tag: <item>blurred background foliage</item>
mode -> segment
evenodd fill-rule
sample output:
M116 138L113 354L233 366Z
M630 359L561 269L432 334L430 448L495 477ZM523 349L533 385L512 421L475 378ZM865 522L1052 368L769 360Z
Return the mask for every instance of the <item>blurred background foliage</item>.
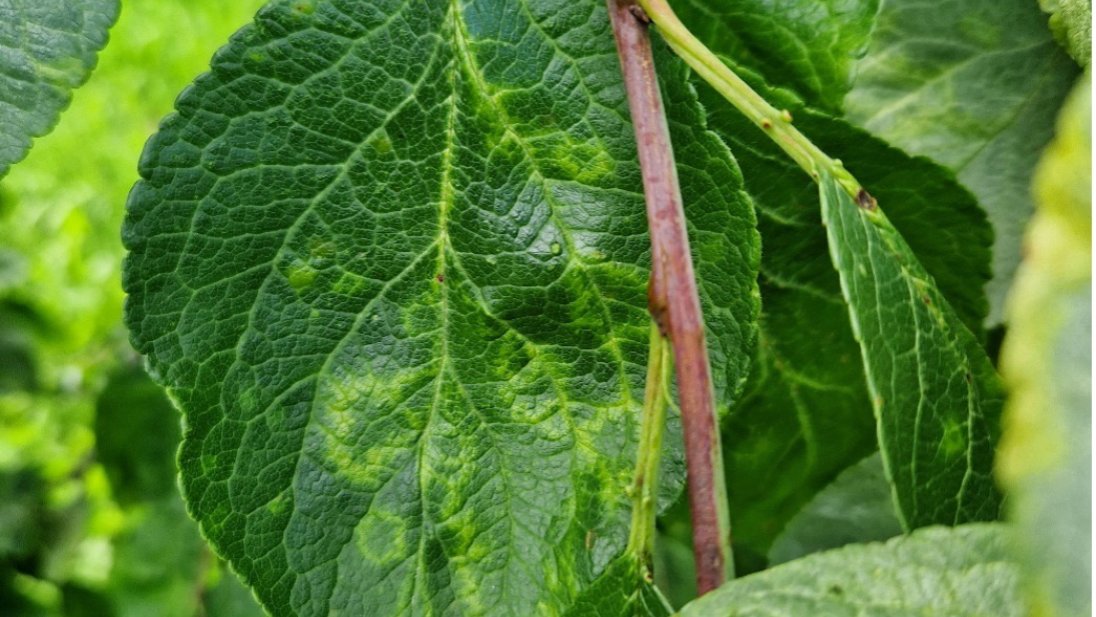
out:
M258 9L264 0L127 0L91 80L79 90L53 133L37 141L29 156L0 182L0 615L20 616L169 617L263 615L251 596L207 549L176 490L174 457L181 430L179 417L161 391L145 375L121 325L123 297L119 278L123 252L119 235L127 192L137 179L136 165L142 146L182 89L207 67L215 50Z

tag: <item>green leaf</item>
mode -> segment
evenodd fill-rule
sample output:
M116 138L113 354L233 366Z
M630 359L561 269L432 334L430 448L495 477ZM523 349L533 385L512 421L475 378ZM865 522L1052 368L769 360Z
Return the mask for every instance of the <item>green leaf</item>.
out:
M1025 258L1009 301L1010 328L1002 351L1002 371L1011 392L1006 414L998 473L1010 496L1008 512L1017 527L1015 535L1035 615L1068 617L1091 614L1091 492L1092 488L1091 434L1091 322L1091 86L1088 77L1079 83L1058 123L1058 135L1041 161L1034 188L1039 207L1025 238Z
M859 348L853 336L837 275L830 264L816 185L761 132L709 88L700 88L711 126L732 146L759 212L759 224L765 241L761 280L763 306L758 357L745 394L725 425L724 438L737 555L747 550L763 558L773 538L818 490L832 482L836 475L877 448L875 428ZM988 279L992 233L985 215L968 192L958 185L952 174L927 159L911 157L846 122L804 106L793 94L768 87L759 77L740 67L736 70L769 100L791 111L795 124L825 151L839 158L886 206L896 225L967 325L978 329L988 309L982 287Z
M1083 66L1088 66L1091 58L1091 27L1092 13L1091 0L1039 0L1040 5L1044 11L1051 14L1049 25L1056 38L1076 61Z
M884 472L880 455L875 453L842 472L835 481L820 492L790 521L784 531L775 541L769 553L769 562L774 565L788 562L803 556L823 550L838 548L847 544L886 540L902 533L901 526L895 514L891 488Z
M197 80L146 150L125 227L127 316L134 342L187 416L181 463L184 493L205 534L276 615L463 613L522 615L566 611L624 550L649 323L646 307L649 249L639 172L611 33L603 2L285 0L273 2L215 58L211 73ZM757 233L736 165L691 104L670 104L670 124L680 166L708 323L716 387L724 406L745 375L756 315ZM689 99L688 87L669 70L668 101Z
M856 200L825 170L820 181L823 220L826 226L832 260L838 272L856 338L860 342L868 385L877 421L880 446L888 476L894 486L900 518L907 529L934 524L949 524L996 519L1000 503L991 475L1002 396L998 375L975 337L964 326L901 235L869 196L862 192Z
M774 85L792 88L813 105L828 111L840 111L844 97L851 85L851 75L857 59L865 52L880 0L796 0L777 2L769 0L673 0L674 9L686 26L713 51L760 72Z
M596 581L586 588L566 614L566 617L669 617L673 612L666 600L658 590L643 574L643 567L634 555L625 554L613 562Z
M731 582L686 606L679 614L683 617L760 617L843 616L870 615L874 617L1020 617L1025 615L1019 592L1020 578L1016 566L1009 561L1005 528L999 524L979 524L953 528L930 528L880 544L856 545L814 555Z
M0 156L0 179L4 176L11 165L22 159L30 148L32 139L46 134L55 125L60 114L69 104L72 91L84 83L95 66L98 52L105 46L109 29L118 16L118 0L0 0L0 22L7 26L0 31Z
M975 194L989 216L996 233L993 264L994 278L986 289L991 303L987 326L1001 324L1003 301L1020 259L1020 238L1032 208L1029 190L1032 170L1053 129L1053 110L1058 108L1076 74L1076 67L1056 45L1046 27L1046 19L1032 0L942 0L933 2L883 2L867 56L856 65L856 81L845 102L849 119L912 154L927 156L955 171L960 181Z

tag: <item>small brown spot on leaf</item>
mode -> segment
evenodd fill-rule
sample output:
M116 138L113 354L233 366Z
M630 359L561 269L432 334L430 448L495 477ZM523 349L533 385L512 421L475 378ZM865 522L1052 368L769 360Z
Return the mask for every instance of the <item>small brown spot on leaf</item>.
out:
M444 283L446 279L445 280L445 275L440 273L436 275L436 281L439 283Z
M862 209L873 211L877 209L877 200L869 194L865 189L861 188L857 194L856 199L857 205Z
M771 120L767 118L766 118L762 120L761 125L763 129L767 130L771 129L773 125Z

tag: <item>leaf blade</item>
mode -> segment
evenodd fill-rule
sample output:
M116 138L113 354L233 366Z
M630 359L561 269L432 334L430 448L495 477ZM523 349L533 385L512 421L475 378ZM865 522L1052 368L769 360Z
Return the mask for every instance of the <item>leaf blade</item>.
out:
M831 175L825 172L819 182L822 207L832 259L841 279L841 287L848 306L854 334L860 344L885 465L894 488L900 518L907 529L934 524L952 524L997 519L999 499L990 474L998 431L997 424L1003 397L996 372L975 338L962 323L902 237L873 202L856 202Z
M1090 77L1078 83L1059 119L1057 136L1044 155L1036 176L1037 210L1025 238L1026 255L1008 302L1012 325L1002 348L1001 370L1011 394L1005 411L1004 433L996 472L1003 486L1009 490L1009 515L1016 527L1014 540L1027 583L1025 587L1036 615L1090 615L1091 552L1077 548L1091 543L1091 304L1091 110Z
M3 0L0 4L0 22L12 25L0 33L0 47L4 59L0 69L0 120L0 179L6 174L11 165L23 159L31 147L32 140L49 132L71 100L72 91L86 81L97 61L97 54L106 44L108 31L118 17L118 0L51 0L44 2L32 2L25 0Z
M1053 115L1046 110L1058 109L1078 70L1055 43L1036 4L1025 0L952 0L930 3L883 2L867 54L857 65L856 79L844 102L848 119L912 154L926 156L955 171L960 181L975 194L989 216L996 234L993 263L994 277L986 289L991 305L986 327L1000 325L1004 298L1019 262L1022 231L1033 207L1029 193L1032 171L1053 130Z
M686 606L681 613L682 617L729 617L821 615L858 615L980 617L991 615L1019 617L1025 613L1019 593L1019 573L1009 558L1004 526L997 524L978 524L954 528L930 528L880 544L855 545L810 556L727 584L718 590Z
M308 2L274 1L216 57L212 73L199 79L147 149L126 220L128 319L135 343L184 410L188 426L180 459L189 506L205 533L276 615L368 610L370 614L445 612L530 614L543 607L562 612L623 552L649 321L645 296L649 246L634 154L605 7L599 2L520 3L327 0ZM757 254L756 232L725 233L730 221L753 220L749 205L735 189L734 160L701 132L708 145L681 155L683 166L720 170L706 183L730 189L687 204L703 242L697 252ZM714 359L717 389L726 396L743 378L754 313L739 298L756 284L747 259L707 283L712 329L742 334L721 338L729 352ZM696 104L684 109L672 125L696 125ZM679 78L669 89L688 90Z

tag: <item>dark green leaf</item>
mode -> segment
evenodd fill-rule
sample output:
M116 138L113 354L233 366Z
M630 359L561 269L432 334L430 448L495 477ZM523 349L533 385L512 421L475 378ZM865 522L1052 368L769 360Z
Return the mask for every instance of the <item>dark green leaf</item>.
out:
M161 389L139 367L127 367L113 375L97 401L94 427L97 459L104 467L110 480L114 497L123 503L151 500L176 493L176 478L175 455L181 436L179 415Z
M1092 438L1091 348L1092 326L1091 277L1091 80L1081 80L1059 122L1058 136L1045 154L1036 177L1037 211L1025 239L1025 256L1009 304L1010 329L1002 351L1002 371L1011 390L998 469L1003 484L1009 491L1009 514L1017 527L1015 537L1035 614L1067 617L1091 615L1091 542Z
M714 52L728 56L735 62L760 71L774 85L793 88L811 104L829 111L838 111L850 86L852 68L866 49L880 0L795 0L776 2L769 0L673 0L672 4L682 21Z
M854 339L836 273L830 265L816 185L761 132L708 88L701 88L702 99L709 111L711 126L733 147L758 210L764 245L761 282L763 305L758 358L745 394L725 426L724 440L737 552L765 556L774 537L798 510L839 472L876 449L876 433L858 345ZM739 67L739 72L770 100L791 111L795 124L825 151L839 158L885 203L899 229L967 325L978 329L987 311L982 285L989 277L991 232L985 217L970 194L957 184L952 174L926 159L911 157L843 121L804 107L792 94L767 87L758 77Z
M1032 171L1040 152L1051 136L1054 115L1076 74L1076 67L1055 44L1046 26L1046 18L1033 0L941 0L933 2L883 2L868 54L856 67L856 82L845 103L850 119L910 153L927 156L954 170L986 210L996 233L992 280L987 290L991 306L987 326L1001 323L1003 300L1020 259L1020 237L1032 209L1029 189Z
M999 379L983 349L955 313L901 235L872 200L861 194L856 200L825 170L820 180L823 221L826 225L832 259L841 279L841 288L850 312L854 335L860 342L869 390L877 418L880 447L889 479L894 483L900 518L906 528L996 519L1000 502L991 475L1002 396Z
M821 491L788 524L785 530L775 541L769 555L769 563L775 565L791 561L805 555L850 544L886 540L902 533L901 526L894 512L894 503L890 485L883 470L881 457L876 453L842 472L833 483Z
M465 613L522 615L566 611L624 549L649 320L646 310L649 247L637 162L612 38L602 1L497 2L278 0L240 33L186 95L145 152L126 227L128 316L135 343L187 416L181 462L184 491L207 536L276 615ZM712 338L713 371L723 406L745 376L756 311L756 231L734 162L689 103L669 106L694 244ZM673 78L667 100L688 100L687 84Z
M880 544L856 545L814 555L729 583L683 608L681 617L803 617L807 616L846 617L862 616L883 617L1020 617L1026 614L1019 593L1020 578L1016 566L1009 561L1005 528L999 524L984 524L950 528L930 528Z
M0 59L0 177L4 176L10 166L24 157L31 146L31 140L47 133L56 123L60 113L70 102L72 90L83 84L96 64L97 54L107 42L108 31L118 15L118 0L0 0Z

